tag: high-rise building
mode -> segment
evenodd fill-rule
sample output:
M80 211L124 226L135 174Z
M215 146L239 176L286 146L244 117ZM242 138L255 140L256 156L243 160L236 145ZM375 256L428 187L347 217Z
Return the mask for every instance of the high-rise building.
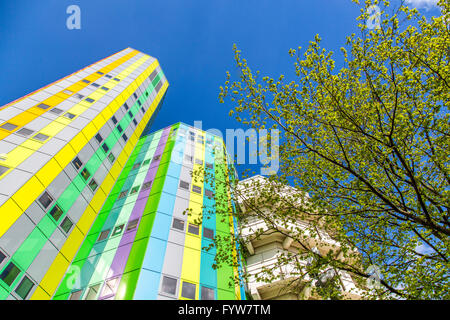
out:
M217 235L225 237L238 231L231 214L234 206L227 190L213 190L190 176L192 170L203 169L215 179L230 179L229 170L221 138L179 123L151 134L150 126L162 103L168 83L156 59L130 48L113 55L0 108L0 299L238 299L246 297L239 283L240 266L214 266L215 251L206 249ZM216 218L214 208L225 206L230 214L225 220ZM233 258L238 261L238 251L233 248ZM221 194L223 200L216 200L215 194ZM206 209L213 214L203 214Z
M59 280L71 263L146 126L157 112L168 86L167 81L156 59L131 48L130 47L0 108L0 298L51 298L59 284Z

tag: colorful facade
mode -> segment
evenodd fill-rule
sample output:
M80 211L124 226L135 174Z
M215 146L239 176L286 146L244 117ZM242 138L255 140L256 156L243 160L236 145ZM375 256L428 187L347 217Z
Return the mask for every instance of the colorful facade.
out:
M227 195L227 190L208 190L193 181L189 171L202 167L214 174L219 166L228 166L217 161L218 156L224 157L223 140L180 123L149 135L150 126L162 103L168 83L156 59L131 48L128 48L0 108L0 299L239 299L244 297L244 290L238 285L229 285L230 280L239 276L239 267L213 268L215 252L201 249L210 245L215 235L236 233L236 224L231 217L225 222L213 216L201 223L197 221L203 210L224 206L233 211L232 202L216 203L212 194L216 192ZM212 152L211 141L221 146L219 153ZM189 207L196 213L188 216L182 213ZM229 178L218 173L218 179Z

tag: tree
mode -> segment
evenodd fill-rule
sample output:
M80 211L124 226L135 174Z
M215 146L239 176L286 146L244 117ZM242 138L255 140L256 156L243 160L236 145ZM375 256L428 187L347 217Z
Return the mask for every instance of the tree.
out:
M370 267L375 266L381 271L380 288L365 291L368 298L449 299L449 237L450 233L449 214L449 155L450 55L449 2L440 0L441 16L428 20L415 9L410 9L402 2L397 8L385 1L381 3L367 1L361 8L359 37L352 33L342 49L342 66L338 71L332 53L320 47L320 36L316 36L302 56L300 48L288 51L294 62L296 78L290 82L282 75L275 79L252 71L238 49L234 46L238 75L236 80L227 71L227 79L220 92L220 101L234 104L230 114L243 124L255 129L278 128L283 134L280 146L280 170L269 178L275 187L261 192L258 202L246 203L257 211L262 203L278 206L276 212L264 217L263 209L258 213L265 219L282 223L300 216L311 221L311 225L325 228L341 245L339 256L331 250L326 254L317 254L306 244L303 251L315 258L307 273L314 274L325 266L348 271L363 284L371 276ZM300 194L310 193L307 202L293 195L282 199L275 190L281 184L290 184ZM369 29L370 9L373 4L381 8L379 28ZM305 243L305 237L299 229L289 235L301 243ZM223 263L229 258L222 254L215 259ZM317 290L323 297L336 295ZM267 269L267 281L271 282L271 271ZM235 193L236 200L246 196ZM299 278L305 274L299 266Z

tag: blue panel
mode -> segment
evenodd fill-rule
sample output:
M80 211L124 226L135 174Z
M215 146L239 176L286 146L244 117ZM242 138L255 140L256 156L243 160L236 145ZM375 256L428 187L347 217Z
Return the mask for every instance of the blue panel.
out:
M133 299L136 300L156 300L159 289L159 286L161 274L160 273L142 269L140 272L139 277L135 291Z
M173 217L159 212L156 212L156 214L154 222L154 226L152 230L151 236L159 239L166 240L168 239L169 231L171 227L172 218ZM172 206L173 208L173 204L172 202Z
M153 237L149 238L147 249L143 263L142 268L158 272L161 272L163 266L166 248L167 242ZM159 227L155 228L159 230Z

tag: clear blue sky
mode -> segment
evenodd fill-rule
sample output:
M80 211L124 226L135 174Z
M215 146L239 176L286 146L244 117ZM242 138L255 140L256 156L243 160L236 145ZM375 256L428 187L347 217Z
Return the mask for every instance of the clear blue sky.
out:
M203 120L203 129L216 128L225 132L225 128L235 128L240 125L233 119L228 117L230 106L218 103L219 86L224 83L226 70L235 71L232 46L235 42L248 60L252 68L261 70L266 74L276 76L294 68L287 50L301 46L305 48L317 32L323 39L323 46L338 53L347 35L357 31L355 18L359 15L359 8L349 0L147 0L46 0L11 1L0 0L0 106L7 103L79 69L127 47L131 47L158 58L170 84L164 104L152 127L156 130L179 121L193 125L195 120ZM81 30L67 30L66 25L66 8L74 3L81 8Z

